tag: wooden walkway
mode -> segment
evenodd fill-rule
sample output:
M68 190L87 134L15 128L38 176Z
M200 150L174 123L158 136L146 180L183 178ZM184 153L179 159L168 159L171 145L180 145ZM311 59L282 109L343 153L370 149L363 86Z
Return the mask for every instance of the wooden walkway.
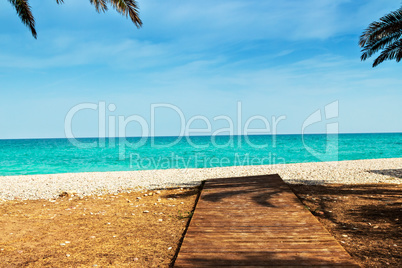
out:
M359 267L350 256L319 222L301 203L289 188L278 175L268 175L264 176L223 179L213 179L206 181L192 219L175 263L174 267L207 267L228 266L269 267L276 266L297 267L301 266L342 267Z

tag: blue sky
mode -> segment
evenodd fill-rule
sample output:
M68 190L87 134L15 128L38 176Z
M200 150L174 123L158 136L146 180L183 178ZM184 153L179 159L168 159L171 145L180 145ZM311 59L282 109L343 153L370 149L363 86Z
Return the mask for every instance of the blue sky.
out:
M187 120L196 115L204 116L212 121L212 129L224 127L224 122L213 122L214 117L224 115L237 121L237 104L241 102L243 120L258 115L268 118L286 116L277 126L277 133L301 133L303 124L309 115L335 101L339 101L339 117L331 120L339 123L339 132L402 132L402 87L401 64L386 62L375 68L371 67L373 59L361 63L358 38L367 25L387 13L400 7L400 1L335 0L277 1L263 0L175 1L139 0L140 14L145 26L139 30L128 20L111 9L103 14L98 14L88 1L66 0L64 5L58 5L53 1L30 1L37 25L38 39L34 39L27 28L21 23L10 3L3 0L0 5L0 138L42 138L65 137L65 118L70 109L81 103L114 104L117 110L106 112L111 117L137 115L150 122L150 104L169 103L180 109ZM88 109L76 114L73 121L73 131L75 136L98 136L98 112ZM172 109L162 108L155 112L155 135L179 135L179 120L177 114ZM134 122L127 126L125 134L137 136L141 133L140 126ZM325 121L308 127L310 132L325 132ZM193 126L203 128L204 123L195 121ZM254 127L258 128L262 124L256 120Z

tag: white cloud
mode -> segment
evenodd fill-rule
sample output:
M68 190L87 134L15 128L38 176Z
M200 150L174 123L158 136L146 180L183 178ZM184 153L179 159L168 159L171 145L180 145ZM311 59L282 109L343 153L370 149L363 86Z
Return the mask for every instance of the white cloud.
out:
M305 40L330 38L336 35L354 33L366 25L367 17L381 15L395 7L395 3L385 3L381 1L371 1L359 2L347 0L311 0L301 1L297 0L279 1L268 0L264 1L257 0L241 1L219 1L207 0L205 1L169 1L165 2L155 1L145 1L141 4L144 6L144 19L156 33L160 29L162 35L176 34L184 38L199 39L227 40L262 39Z

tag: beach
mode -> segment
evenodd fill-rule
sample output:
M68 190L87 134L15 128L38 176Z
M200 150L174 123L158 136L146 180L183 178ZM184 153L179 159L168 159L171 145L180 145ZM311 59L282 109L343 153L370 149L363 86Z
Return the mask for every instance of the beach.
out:
M3 231L0 240L0 263L13 266L29 265L62 267L67 266L170 267L180 247L181 239L193 214L200 188L190 187L200 185L202 181L210 178L235 177L277 173L287 182L300 201L324 226L362 267L395 267L400 263L401 255L400 223L401 215L400 204L402 158L394 158L320 163L310 163L264 166L244 166L202 169L178 169L123 172L74 173L46 175L8 176L0 177L0 227Z
M177 169L110 172L70 173L42 175L0 176L0 200L22 200L53 199L65 192L73 194L80 197L92 195L110 194L135 191L142 189L152 190L179 187L192 187L197 186L206 179L230 177L239 177L269 174L279 174L286 183L293 184L319 185L324 184L366 184L381 183L400 184L402 180L402 158L390 158L386 159L377 159L329 162L317 162L275 165L241 166L195 169Z

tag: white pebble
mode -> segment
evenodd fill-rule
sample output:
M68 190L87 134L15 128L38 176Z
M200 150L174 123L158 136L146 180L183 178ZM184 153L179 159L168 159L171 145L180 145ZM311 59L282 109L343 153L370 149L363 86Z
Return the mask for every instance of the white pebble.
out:
M197 169L177 169L109 172L75 173L10 176L0 176L0 200L12 200L18 197L23 200L34 199L57 199L61 191L74 191L78 197L102 194L116 194L120 192L129 192L140 187L144 190L143 194L150 190L163 189L174 187L180 187L199 186L201 182L207 179L261 175L278 173L286 183L303 183L312 185L330 183L355 184L384 182L402 184L401 174L402 158L391 158L389 159L377 159L331 162L324 162L252 166L243 166Z

